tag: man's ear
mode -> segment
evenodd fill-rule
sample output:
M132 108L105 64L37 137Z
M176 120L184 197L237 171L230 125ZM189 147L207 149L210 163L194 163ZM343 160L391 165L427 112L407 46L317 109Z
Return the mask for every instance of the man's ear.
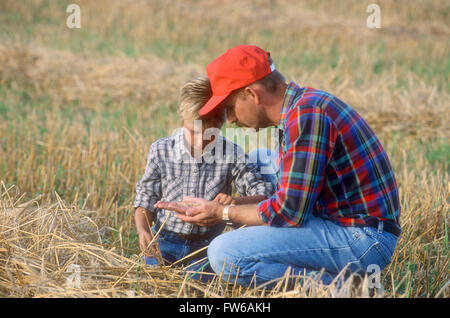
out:
M255 104L259 104L260 102L260 93L258 89L255 89L255 87L250 86L246 86L248 87L245 87L244 91L246 95L246 98L250 98Z

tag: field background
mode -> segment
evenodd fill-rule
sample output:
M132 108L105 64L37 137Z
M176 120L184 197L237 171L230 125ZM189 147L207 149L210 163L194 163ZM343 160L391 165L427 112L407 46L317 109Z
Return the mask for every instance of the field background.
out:
M206 64L232 46L242 44L255 44L271 52L277 67L289 80L331 92L350 104L369 122L390 156L400 189L403 232L392 262L382 273L386 297L448 297L450 293L448 232L449 220L449 135L450 1L375 1L381 7L382 29L368 29L366 7L374 1L347 0L341 1L223 1L97 0L76 2L81 8L81 29L68 29L66 8L73 1L39 0L1 0L0 5L0 181L0 297L103 297L154 296L158 297L195 296L221 297L225 296L322 297L337 296L336 291L321 287L288 291L279 286L277 290L244 289L216 281L208 286L193 281L180 270L171 268L151 269L141 266L132 208L135 184L143 173L148 147L153 141L172 132L180 123L176 115L178 89L188 79L203 74ZM66 283L77 268L81 274L81 286Z

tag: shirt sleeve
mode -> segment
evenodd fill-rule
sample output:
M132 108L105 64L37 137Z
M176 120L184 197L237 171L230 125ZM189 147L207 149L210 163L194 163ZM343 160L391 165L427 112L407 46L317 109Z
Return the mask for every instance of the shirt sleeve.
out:
M280 182L277 192L268 199L258 204L258 213L263 222L269 225L282 227L301 226L308 218L312 212L325 179L325 169L332 152L335 135L334 126L329 118L325 115L320 107L296 107L287 114L284 132L285 140L284 153L280 163Z
M270 197L274 192L274 187L271 182L266 181L263 177L258 166L250 161L248 156L242 149L238 148L237 163L233 166L232 173L233 178L236 191L239 195L244 196L248 196L261 195L266 197Z
M135 188L136 192L136 196L133 204L134 208L143 207L152 212L155 212L154 204L161 198L161 175L160 168L158 164L157 150L153 143L149 151L148 155L147 162L144 174L137 184Z

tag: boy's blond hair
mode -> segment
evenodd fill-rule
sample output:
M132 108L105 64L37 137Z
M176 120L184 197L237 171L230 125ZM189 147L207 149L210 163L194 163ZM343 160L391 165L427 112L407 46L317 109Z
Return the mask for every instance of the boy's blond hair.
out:
M207 76L203 76L191 80L184 84L180 91L179 98L178 108L177 112L181 119L189 121L196 120L201 120L208 126L222 125L225 119L223 113L217 114L210 114L213 116L200 116L198 113L200 110L212 96L212 91L210 82Z

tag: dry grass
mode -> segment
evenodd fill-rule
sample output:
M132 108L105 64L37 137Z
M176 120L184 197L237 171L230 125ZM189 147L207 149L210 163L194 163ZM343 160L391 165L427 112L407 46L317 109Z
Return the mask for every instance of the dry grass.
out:
M208 285L189 278L192 272L171 266L151 267L143 266L140 255L134 255L130 258L124 256L120 248L107 246L101 242L106 231L115 230L107 227L99 228L95 222L96 212L84 210L72 205L68 205L57 196L57 203L47 202L42 195L29 201L20 203L24 195L20 196L14 186L7 189L3 182L0 194L0 231L1 235L0 256L0 297L35 297L39 298L62 297L191 297L199 296L208 297L321 297L349 297L355 293L349 280L339 289L323 286L312 278L307 278L305 283L292 290L286 289L289 278L288 272L273 290L268 291L262 286L255 288L242 288L233 283L233 278L228 278L228 285L220 281L221 276L214 278ZM363 295L368 296L368 290L365 285ZM79 282L75 277L78 272Z
M180 296L207 297L241 296L246 297L331 297L352 295L349 286L339 291L309 282L313 287L299 286L293 291L285 290L285 279L272 291L228 285L217 280L207 285L189 279L189 275L177 268L151 269L140 264L131 206L135 184L143 172L148 147L154 140L170 133L179 124L175 111L178 89L184 81L203 73L205 64L229 47L244 43L257 44L271 51L277 66L290 80L334 93L359 111L375 131L390 156L400 188L403 232L391 264L382 272L386 297L448 297L450 292L448 232L449 217L448 146L450 114L448 77L449 55L448 1L379 1L382 11L382 30L370 30L365 27L365 5L359 1L332 2L251 1L197 1L169 4L163 1L81 1L82 27L79 31L65 28L67 1L25 1L1 1L0 6L1 35L0 54L0 179L4 182L0 187L0 297L175 297ZM67 286L70 264L81 265L81 289Z
M133 60L129 58L111 57L101 58L79 55L66 51L49 50L45 48L34 46L2 45L0 49L0 55L2 67L2 80L18 82L28 85L37 94L46 94L57 97L53 102L59 105L68 103L76 100L86 108L98 108L98 101L108 97L112 100L116 101L127 98L142 102L156 98L163 99L171 98L178 93L179 85L191 78L199 75L203 71L199 66L179 64L165 61L157 57ZM175 85L167 85L171 82Z

